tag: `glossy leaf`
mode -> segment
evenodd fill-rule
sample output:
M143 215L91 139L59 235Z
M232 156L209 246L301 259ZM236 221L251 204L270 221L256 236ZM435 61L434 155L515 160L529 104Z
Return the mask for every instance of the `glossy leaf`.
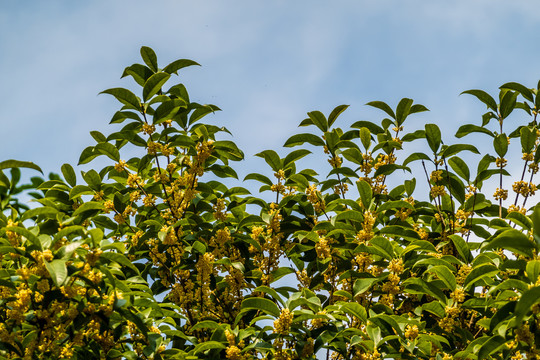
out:
M15 160L5 160L0 162L0 171L5 169L14 168L28 168L36 170L40 172L41 173L43 173L40 167L32 162Z

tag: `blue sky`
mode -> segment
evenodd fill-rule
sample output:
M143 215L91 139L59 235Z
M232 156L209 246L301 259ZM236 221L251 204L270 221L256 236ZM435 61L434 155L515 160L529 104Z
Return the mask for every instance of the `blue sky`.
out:
M180 81L186 84L194 101L219 105L224 110L211 120L227 127L247 156L239 172L243 175L255 170L262 161L253 159L253 154L265 149L278 148L293 134L308 111L320 110L327 114L338 104L352 105L341 117L341 127L358 120L380 121L382 114L363 105L371 100L383 100L394 106L401 97L410 97L432 110L412 118L407 129L423 128L425 122L437 123L450 143L460 123L478 122L485 108L471 97L458 95L463 90L481 88L495 95L499 85L514 80L533 88L540 77L540 48L538 44L540 14L535 0L375 1L179 1L55 1L39 2L4 0L0 6L0 120L3 135L0 143L0 160L13 158L35 162L47 172L58 172L62 163L76 164L82 149L94 143L88 131L99 130L107 134L116 130L107 124L119 106L111 96L97 94L108 87L132 87L131 80L119 79L124 67L140 61L139 50L143 44L156 50L161 66L178 58L191 58L203 66L183 70Z

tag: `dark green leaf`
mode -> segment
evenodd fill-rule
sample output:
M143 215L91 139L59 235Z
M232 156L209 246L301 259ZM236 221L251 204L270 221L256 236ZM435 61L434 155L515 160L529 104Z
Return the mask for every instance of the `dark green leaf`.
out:
M536 247L534 243L530 241L528 237L520 231L513 229L509 229L504 231L482 248L483 251L486 251L499 248L511 251L524 256L533 257L533 251Z
M379 109L382 110L388 114L391 118L396 119L396 116L390 106L385 103L381 101L373 101L366 104L366 105L374 107Z
M141 107L140 101L137 96L130 91L126 89L122 88L111 88L101 92L102 93L113 95L116 99L125 105L130 107L130 108L135 110L140 111Z
M278 154L273 150L265 150L255 155L256 156L263 157L266 162L272 169L272 170L276 172L283 168L283 164Z
M493 145L496 152L499 157L503 157L506 155L508 148L508 139L506 135L504 134L499 134L494 138Z
M304 134L297 134L292 136L287 140L283 146L288 147L290 147L304 144L306 142L312 145L319 146L324 146L325 144L324 140L323 140L318 136L312 134L306 133L302 133Z
M487 341L483 343L478 352L478 360L482 360L488 358L490 354L500 350L500 348L504 346L506 343L506 339L499 335L495 335L491 337L487 340Z
M520 131L520 137L522 149L523 154L524 153L528 153L532 152L534 146L536 141L536 130L533 130L527 127L522 127Z
M371 133L368 128L364 127L361 127L359 131L359 136L363 146L364 146L365 150L368 151L371 144Z
M180 59L171 63L164 68L163 71L170 74L174 74L178 75L178 70L179 70L185 67L192 66L197 65L195 66L200 66L200 64L194 61L187 59Z
M366 181L362 180L356 183L359 192L363 207L366 209L369 209L372 199L372 190L371 185L369 185Z
M349 107L349 105L340 105L333 109L328 118L328 126L331 127L337 119L339 115Z
M32 162L15 160L11 159L11 160L0 161L0 171L5 169L12 168L30 168L38 171L43 174L43 173L40 167Z
M455 173L464 179L468 182L469 182L470 176L470 171L465 161L464 161L460 158L456 156L449 159L448 163Z
M143 88L143 100L145 102L160 91L162 86L165 84L170 77L170 75L166 73L161 72L152 75L146 82Z
M515 82L508 82L510 83L506 83L499 88L504 89L508 89L513 90L518 92L527 100L531 102L533 102L533 95L532 91L523 85L520 84Z
M280 311L278 307L274 302L270 300L265 298L256 297L253 297L242 300L241 309L258 310L275 317L279 317Z
M403 124L404 120L406 119L410 112L412 104L413 104L413 100L408 98L405 98L401 99L397 106L396 111L396 116L395 118L398 124L399 125Z
M244 182L246 180L256 180L270 186L273 185L272 181L267 177L261 174L255 173L250 173L244 178Z
M425 127L425 133L427 141L431 149L434 153L437 153L439 148L441 144L441 134L440 130L438 126L434 124L426 124Z
M483 127L482 127L475 125L469 124L465 124L467 125L462 125L458 130L455 136L458 138L460 138L471 133L476 132L484 133L489 135L493 137L495 136L493 132Z
M52 279L55 285L58 287L62 286L66 279L67 279L68 275L66 264L66 260L60 259L56 259L48 263L45 260L44 264Z
M509 116L516 106L516 101L519 94L518 92L514 92L506 89L502 89L501 91L502 97L500 103L500 112L501 116L503 119Z
M315 126L316 125L321 131L325 132L328 131L328 123L326 117L319 111L311 111L313 112L308 112L307 114Z
M98 143L94 148L94 153L105 155L111 159L115 161L119 161L120 159L120 155L118 149L113 145L109 143L105 142L106 143Z
M461 93L462 94L470 94L476 97L481 101L490 109L496 112L497 112L497 104L496 102L489 94L482 90L468 90Z
M142 46L140 50L140 53L143 60L146 64L154 73L158 71L157 55L155 53L150 47Z
M62 165L61 170L65 180L66 180L68 184L72 187L76 185L76 174L73 168L70 164L66 163Z

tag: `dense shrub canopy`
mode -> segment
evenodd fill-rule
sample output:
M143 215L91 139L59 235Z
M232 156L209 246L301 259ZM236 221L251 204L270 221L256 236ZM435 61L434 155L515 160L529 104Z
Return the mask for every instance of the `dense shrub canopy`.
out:
M47 180L33 177L30 184L20 185L21 168L40 169L33 163L11 160L0 162L0 353L8 359L267 359L313 359L318 356L336 359L514 359L538 357L540 287L540 209L526 202L536 191L534 180L540 158L538 119L540 92L512 82L502 86L497 100L481 90L465 91L488 106L480 124L460 126L456 138L475 133L492 140L493 146L482 150L470 144L444 144L437 124L426 124L423 130L407 132L407 118L428 109L405 97L394 108L379 100L367 104L383 111L382 122L358 121L344 128L338 117L348 106L337 106L328 116L314 110L299 125L306 130L286 140L287 155L283 158L273 149L257 153L270 169L248 174L244 180L262 185L256 195L241 186L225 186L220 179L238 177L233 165L245 156L232 141L222 139L227 129L202 122L219 107L191 102L184 84L168 84L181 68L198 64L182 58L160 69L155 53L145 46L140 50L144 63L127 66L122 77L131 77L143 92L119 88L105 90L123 105L110 122L124 127L109 135L90 132L96 143L82 151L80 165L106 155L111 165L77 174L69 163ZM313 151L330 164L324 175L296 164ZM425 151L399 158L402 149L410 142L423 142ZM522 154L523 167L507 166L509 149ZM20 196L29 193L37 205L30 208ZM514 112L518 120L507 123L508 116ZM139 154L126 160L121 154Z

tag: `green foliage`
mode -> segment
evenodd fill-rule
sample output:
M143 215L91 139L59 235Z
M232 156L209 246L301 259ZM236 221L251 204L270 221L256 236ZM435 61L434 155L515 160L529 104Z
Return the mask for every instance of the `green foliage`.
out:
M473 133L487 134L494 148L481 151L469 144L446 144L436 123L412 132L404 131L409 117L428 108L404 98L394 108L378 100L367 104L385 112L382 122L357 121L347 128L336 127L348 105L337 106L328 116L315 110L299 125L314 131L292 135L283 146L295 148L282 157L273 149L257 153L269 170L248 174L243 181L263 184L255 195L238 183L226 187L219 178L239 178L232 164L245 156L234 142L222 139L226 128L203 123L204 118L220 108L191 102L184 84L167 85L183 67L199 64L182 58L160 69L155 51L145 46L140 52L144 63L131 65L123 72L140 87L136 92L122 88L103 90L123 104L110 121L123 127L107 136L93 131L94 144L83 151L78 162L83 165L104 154L112 165L78 174L69 163L61 167L62 177L52 174L48 180L33 177L30 184L20 185L21 167L42 171L33 163L11 160L0 162L0 354L8 359L252 359L314 359L317 353L336 359L503 359L536 358L540 320L540 206L526 207L526 201L536 193L533 181L540 160L538 115L539 91L516 83L502 85L498 101L483 90L466 90L488 107L480 125L466 124L457 129L457 139ZM311 154L307 143L328 159L329 169L324 175L298 167L301 159ZM523 169L505 169L517 137L523 157ZM426 151L413 153L401 161L397 155L411 141L424 141ZM513 110L521 110L527 121L506 123ZM513 179L513 200L502 186L505 178ZM413 165L422 171L418 179L409 174ZM37 205L30 209L22 199L31 197ZM476 166L469 153L480 154ZM124 154L139 154L123 161ZM263 197L269 191L272 202Z

